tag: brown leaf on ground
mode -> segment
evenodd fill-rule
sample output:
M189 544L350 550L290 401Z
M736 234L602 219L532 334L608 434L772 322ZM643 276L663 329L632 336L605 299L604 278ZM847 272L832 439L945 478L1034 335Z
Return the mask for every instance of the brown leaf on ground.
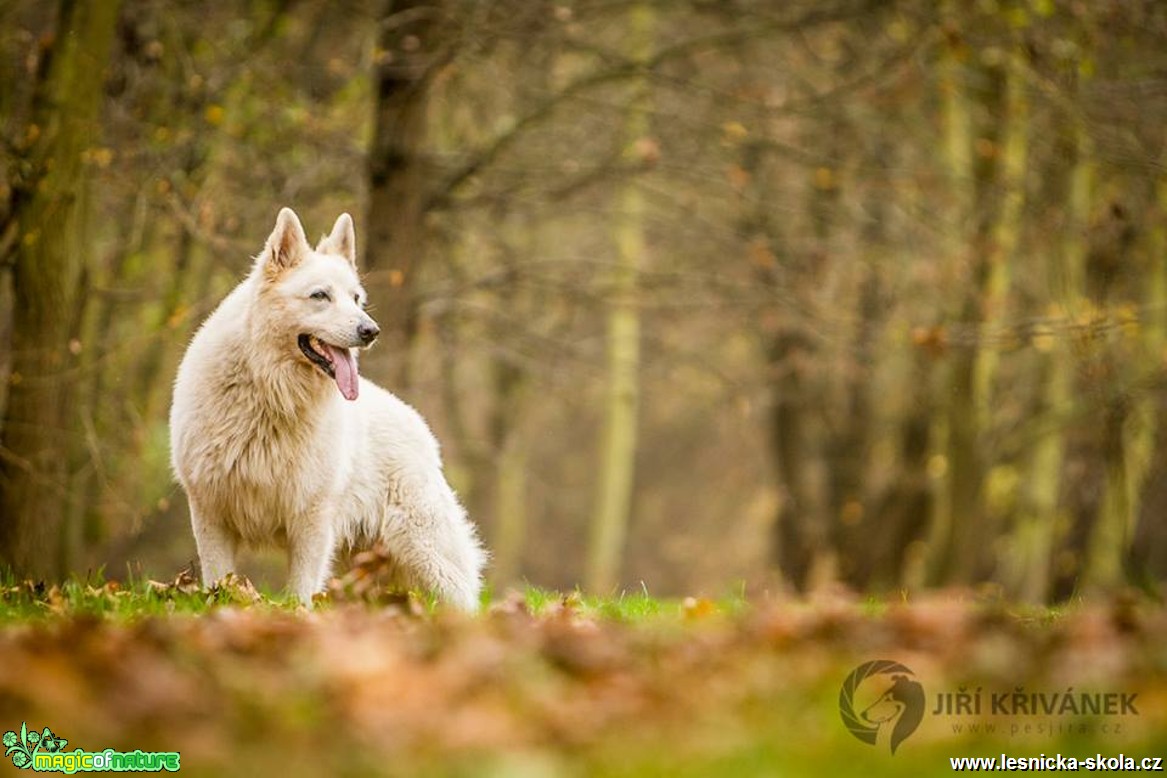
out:
M187 595L194 594L200 591L201 587L191 568L187 567L178 573L174 581L167 583L151 580L147 580L147 585L153 592L166 598L172 598L177 594Z
M208 603L245 605L258 603L262 601L262 596L247 577L234 573L229 573L208 589Z

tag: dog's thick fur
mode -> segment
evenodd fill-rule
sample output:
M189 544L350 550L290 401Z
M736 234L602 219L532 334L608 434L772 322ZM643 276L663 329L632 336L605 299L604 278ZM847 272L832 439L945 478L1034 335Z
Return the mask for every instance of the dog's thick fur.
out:
M306 605L324 587L337 546L379 540L390 550L399 584L425 588L463 610L477 608L484 554L473 527L443 476L438 444L421 416L401 399L357 375L355 349L369 344L378 332L375 322L362 310L365 297L355 266L355 237L351 217L343 213L313 251L294 212L284 208L250 275L225 299L194 336L177 374L170 418L172 465L187 494L205 586L232 572L241 546L274 543L288 550L290 588Z

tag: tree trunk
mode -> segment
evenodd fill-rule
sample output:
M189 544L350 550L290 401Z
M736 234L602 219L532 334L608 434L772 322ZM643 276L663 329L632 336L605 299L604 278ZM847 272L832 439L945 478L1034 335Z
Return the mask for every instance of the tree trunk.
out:
M846 366L841 375L843 412L838 413L830 395L814 376L811 386L802 385L802 400L793 414L832 420L816 448L826 474L817 501L821 507L800 519L817 548L799 585L811 589L855 572L846 553L852 521L861 509L863 472L866 461L866 434L870 413L866 392L864 352L870 334L863 297L868 278L858 284L854 356L844 357ZM819 148L828 166L820 166L811 171L807 198L811 238L810 249L802 263L799 286L809 291L817 274L826 274L834 262L832 241L838 228L846 127L841 116L828 114L821 122L809 124L808 145ZM813 373L809 356L812 344L805 338L799 346L806 349L801 361L808 373ZM850 307L851 301L845 297L842 306ZM792 363L795 370L800 369L800 360ZM792 493L809 491L805 485ZM809 478L804 471L800 479L805 483ZM804 450L799 456L806 457L812 453ZM788 412L786 425L794 421ZM804 502L801 509L806 512L810 506ZM824 353L818 358L829 359L831 355Z
M943 481L940 485L930 540L931 559L929 577L934 584L949 580L957 566L966 566L958 558L964 554L962 545L979 517L982 470L977 444L975 399L973 395L975 353L968 348L955 351L942 372L943 391L938 392L938 427L934 435L938 452L945 464ZM970 262L967 252L972 206L973 171L972 154L973 127L965 79L967 46L953 31L943 52L940 71L940 84L944 130L944 164L951 201L944 250L946 262L957 268L965 268ZM959 320L963 323L977 321L976 301L967 297L960 302ZM950 3L945 15L954 14ZM967 284L967 279L960 279L961 289Z
M494 438L496 457L494 484L494 514L496 525L496 538L493 549L492 581L501 587L519 582L522 555L527 529L526 503L528 450L521 422L528 378L524 369L517 365L505 363L498 366L496 372L496 402Z
M813 347L795 323L783 326L772 342L768 355L773 375L771 382L773 406L770 419L770 446L775 458L783 495L775 530L776 559L783 577L798 589L805 589L827 564L828 532L809 472L813 454L805 424L806 410L811 404L805 378Z
M382 330L378 346L364 358L366 369L384 379L392 389L408 388L410 353L417 329L416 279L426 248L424 219L429 192L422 151L426 130L426 116L431 76L445 55L442 37L441 10L433 0L388 0L380 21L375 58L373 137L367 165L369 194L364 255L372 314Z
M1145 478L1139 495L1138 516L1132 547L1132 572L1148 583L1154 580L1154 571L1167 570L1167 526L1162 520L1164 506L1167 502L1167 486L1162 478ZM1167 346L1167 225L1167 179L1161 178L1156 187L1156 211L1158 218L1153 220L1148 243L1152 279L1148 286L1148 297L1155 302L1150 309L1148 326L1154 326L1154 333L1147 336L1146 352L1150 355L1149 364L1162 365L1164 350ZM1152 441L1148 468L1149 472L1167 472L1167 402L1161 389L1151 393L1145 401L1154 415L1154 437Z
M1026 602L1039 603L1048 599L1052 582L1052 562L1057 527L1061 518L1059 507L1066 448L1065 424L1057 418L1072 405L1071 393L1076 356L1064 334L1051 331L1037 333L1034 338L1040 395L1034 417L1040 420L1037 440L1029 453L1017 520L1006 548L1010 551L1003 561L1002 582L1011 596ZM1067 155L1070 167L1066 180L1065 220L1061 230L1061 240L1045 256L1047 285L1051 291L1050 310L1057 312L1059 320L1071 317L1084 300L1085 251L1083 238L1091 199L1093 167L1084 127L1077 119L1067 142Z
M1003 128L998 159L999 173L995 180L1000 196L1000 204L989 231L989 244L985 249L981 305L981 323L982 341L993 333L998 322L1005 318L1005 307L1012 280L1012 268L1022 228L1026 198L1026 174L1028 167L1030 125L1028 91L1023 50L1018 44L1010 54L1001 72L1003 97ZM994 411L994 392L1000 356L995 344L982 342L977 352L975 386L978 408L978 427L987 430Z
M645 196L637 181L633 179L624 184L616 226L616 265L611 279L607 343L608 377L605 404L605 422L600 454L597 496L588 553L586 579L588 588L596 592L607 592L617 586L630 512L635 470L639 397L639 361L640 317L638 305L639 270L645 256ZM636 160L638 146L650 133L651 82L646 72L634 79L628 103L624 129L626 158ZM646 62L652 52L653 9L648 3L636 3L630 11L630 54L635 61Z
M1137 330L1141 335L1141 342L1133 342L1134 323L1109 328L1106 368L1112 382L1120 385L1106 388L1103 432L1105 471L1102 500L1089 537L1084 575L1085 587L1095 590L1114 589L1126 581L1128 556L1135 533L1141 493L1153 454L1156 397L1141 386L1133 391L1123 384L1140 384L1146 379L1142 365L1162 365L1164 342L1164 306L1167 302L1167 278L1161 254L1150 253L1147 263L1147 271L1142 277L1142 321ZM1132 247L1127 240L1107 240L1103 251L1113 252L1116 267L1131 267L1135 260L1127 252ZM1112 323L1119 314L1115 306L1107 305L1107 321ZM1096 286L1098 293L1104 295L1111 286L1104 281ZM1153 252L1159 239L1152 231L1149 248Z
M32 121L35 139L25 152L29 177L16 183L12 213L20 234L12 275L14 306L11 337L11 384L0 437L0 560L20 576L59 578L72 566L70 532L64 525L68 498L70 448L76 425L74 398L76 355L71 343L79 326L84 257L89 248L85 235L86 187L85 153L99 133L102 87L118 14L118 2L87 3L62 0L59 7L58 32L48 56L53 57L40 84L35 87Z
M901 423L898 444L901 470L895 482L872 511L872 519L864 523L868 542L865 548L855 551L861 560L863 585L866 589L920 588L927 574L924 568L928 523L933 514L934 496L928 470L933 405L931 376L933 356L919 346L913 356L905 390L910 398L907 414Z

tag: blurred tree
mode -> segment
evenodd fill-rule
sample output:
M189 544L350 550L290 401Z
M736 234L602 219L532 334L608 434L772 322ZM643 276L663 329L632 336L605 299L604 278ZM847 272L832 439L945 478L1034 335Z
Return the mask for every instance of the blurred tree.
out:
M376 18L377 30L374 69L373 136L367 159L368 183L367 235L364 252L371 302L382 330L381 345L371 356L376 370L384 370L377 362L387 362L388 385L401 390L408 387L409 358L417 327L416 277L426 253L426 215L434 187L428 184L423 150L427 131L428 94L434 75L455 51L449 40L452 21L443 3L435 0L386 0Z
M1150 392L1147 400L1154 419L1154 444L1143 491L1140 495L1137 523L1133 536L1130 561L1139 583L1154 588L1156 577L1167 565L1167 527L1162 520L1164 495L1167 491L1167 480L1156 476L1167 470L1167 404L1161 392ZM1150 222L1148 250L1152 271L1152 281L1148 286L1148 296L1158 301L1152 310L1154 333L1148 342L1147 363L1157 367L1167 361L1167 303L1167 176L1161 176L1155 184L1154 202ZM1167 161L1167 147L1163 157Z
M610 282L607 330L607 384L604 413L604 427L597 472L596 504L588 552L586 582L591 591L610 592L618 582L628 524L635 476L640 396L640 308L639 275L646 258L646 201L639 182L633 177L623 183L619 209L614 227L616 251ZM634 67L644 68L630 83L624 128L624 157L633 164L652 164L657 153L651 127L651 82L648 67L653 51L655 10L643 1L630 6L628 53Z
M1065 529L1065 515L1060 506L1066 442L1065 421L1072 403L1071 392L1079 354L1072 341L1054 331L1057 321L1077 317L1085 301L1084 276L1085 245L1082 241L1091 201L1094 163L1085 121L1078 104L1080 90L1077 59L1066 68L1072 74L1064 85L1070 116L1063 118L1058 136L1060 156L1052 162L1052 175L1065 199L1055 205L1062 217L1058 239L1040 253L1040 276L1044 289L1039 298L1046 306L1033 337L1037 397L1033 410L1034 442L1028 451L1018 509L1002 561L1001 581L1010 595L1027 602L1045 602L1051 585L1057 532ZM1028 72L1030 80L1041 77L1037 68Z
M70 482L71 443L75 428L79 309L86 257L92 252L86 220L89 204L87 180L89 167L104 151L100 145L103 84L118 14L118 2L87 3L62 0L58 5L55 29L39 52L31 96L32 105L20 148L13 160L11 204L7 217L17 228L12 260L14 311L11 330L10 387L0 429L0 558L19 575L56 578L72 569L77 560L73 529L65 526Z
M996 124L978 127L973 112L996 119L1000 86L995 72L980 66L979 53L965 38L976 15L958 3L946 3L943 18L946 41L941 56L939 85L945 131L944 159L951 209L946 227L946 262L956 277L955 320L969 332L980 334L989 332L984 325L986 293L995 277L985 255L991 212L989 200L998 167L994 152L998 139ZM948 362L942 428L945 479L934 532L932 581L972 582L985 549L984 538L983 486L986 467L980 409L987 401L977 395L985 386L976 379L980 349L989 347L977 336L972 343L963 343L951 351ZM978 111L980 99L988 111Z

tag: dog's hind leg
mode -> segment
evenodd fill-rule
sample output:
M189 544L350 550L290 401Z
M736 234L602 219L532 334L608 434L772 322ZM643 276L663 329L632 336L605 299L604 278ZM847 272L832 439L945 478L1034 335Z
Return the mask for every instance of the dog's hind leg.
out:
M239 540L237 536L216 522L208 521L203 512L199 510L192 499L190 503L190 512L193 532L200 561L203 586L210 587L235 569L236 556Z
M311 608L313 595L322 591L330 570L336 544L335 532L331 522L323 516L306 517L301 521L291 522L294 531L290 528L288 534L288 548L289 574L288 589L299 598L304 605Z
M396 509L397 514L387 521L383 538L390 551L405 572L410 584L431 591L443 601L465 611L478 610L481 587L481 571L485 561L485 554L465 513L451 493L437 503L410 502L408 511Z

